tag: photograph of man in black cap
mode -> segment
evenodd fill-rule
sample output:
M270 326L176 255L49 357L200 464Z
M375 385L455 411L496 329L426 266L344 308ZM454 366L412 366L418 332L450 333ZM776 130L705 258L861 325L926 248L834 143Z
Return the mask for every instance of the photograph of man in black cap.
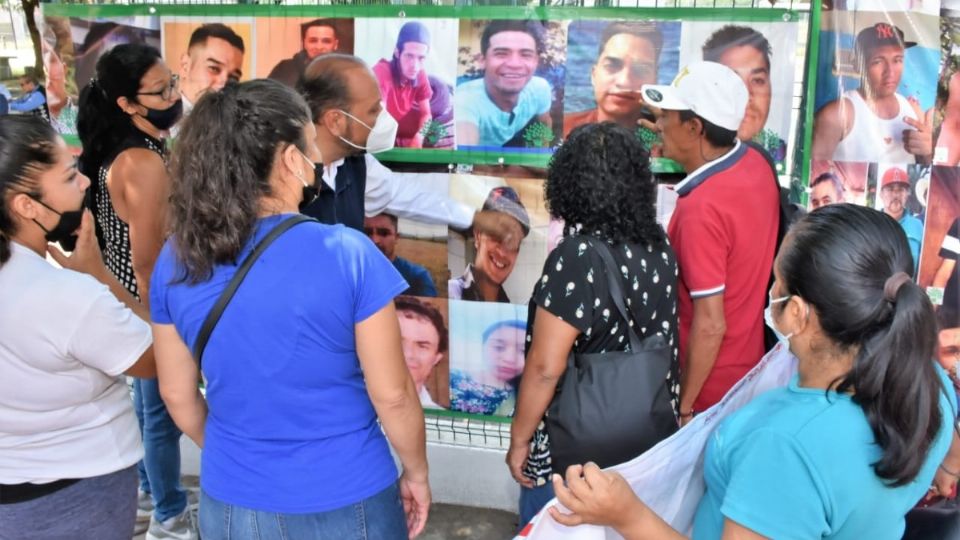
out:
M511 217L516 221L511 226L506 227L503 234L496 237L488 233L474 230L473 234L476 253L472 264L468 264L462 275L447 282L449 299L510 303L510 299L505 292L503 285L514 269L520 250L521 243L530 231L530 217L516 190L509 186L499 186L490 190L481 210L501 212Z
M422 129L431 118L430 102L433 94L425 67L427 57L431 51L431 35L426 25L417 21L410 21L401 26L392 56L388 59L382 59L373 66L373 71L378 81L382 98L387 110L399 124L396 140L396 147L422 148L423 144Z
M837 161L849 161L899 163L929 163L932 153L932 127L916 98L903 96L898 91L905 68L905 50L918 44L914 41L908 41L902 29L887 22L878 22L857 32L854 48L854 69L860 73L860 88L844 91L839 98L825 105L818 111L815 119L812 152L814 159L831 159ZM918 80L922 74L915 74Z

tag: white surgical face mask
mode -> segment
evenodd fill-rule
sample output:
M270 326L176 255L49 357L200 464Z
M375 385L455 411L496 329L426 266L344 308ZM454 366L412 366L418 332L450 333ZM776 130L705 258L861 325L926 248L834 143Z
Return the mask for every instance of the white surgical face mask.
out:
M769 301L767 306L764 311L764 318L767 325L774 333L779 341L789 346L789 340L793 333L785 335L778 330L772 314L772 305L778 303L787 301L792 295L789 295L777 298L772 298L772 288L768 293L768 297Z
M366 146L361 146L348 140L341 136L340 139L347 144L357 149L366 151L372 154L378 153L390 150L394 148L395 141L398 128L398 123L387 111L385 107L381 109L373 127L345 111L341 110L339 111L359 123L370 131Z

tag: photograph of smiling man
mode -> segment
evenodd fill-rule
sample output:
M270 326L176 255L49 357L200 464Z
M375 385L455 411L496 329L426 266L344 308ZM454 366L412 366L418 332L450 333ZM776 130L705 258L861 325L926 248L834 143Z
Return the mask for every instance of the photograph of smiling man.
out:
M446 283L449 299L506 303L524 303L529 296L535 282L539 277L547 251L547 232L550 220L543 201L543 181L536 179L512 179L467 175L451 175L450 197L471 207L499 213L506 224L503 236L495 236L474 230L462 235L451 230L448 242L448 263L451 279Z
M824 17L820 43L812 155L813 159L844 161L877 162L895 164L930 164L933 153L933 126L932 109L934 105L940 56L939 18L918 13L834 11Z
M566 36L562 21L525 20L461 21L460 34L460 73L455 99L456 147L504 148L522 148L532 151L549 152L559 130L561 110L558 97L562 95Z

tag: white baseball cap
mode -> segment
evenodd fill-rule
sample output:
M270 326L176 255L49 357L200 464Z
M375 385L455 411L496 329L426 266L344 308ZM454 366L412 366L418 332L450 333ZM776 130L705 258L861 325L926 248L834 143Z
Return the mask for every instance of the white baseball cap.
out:
M641 92L644 100L650 105L667 110L691 110L699 116L720 127L733 131L737 131L743 119L749 97L747 88L738 74L728 67L716 62L701 61L692 63L681 69L670 85L642 85Z

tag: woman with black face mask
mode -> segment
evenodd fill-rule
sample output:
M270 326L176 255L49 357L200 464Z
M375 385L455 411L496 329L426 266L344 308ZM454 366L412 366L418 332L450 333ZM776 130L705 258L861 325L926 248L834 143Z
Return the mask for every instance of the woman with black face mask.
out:
M136 464L143 453L124 375L154 378L156 370L147 311L103 265L93 230L93 216L80 208L91 181L77 170L75 159L49 123L35 116L0 116L0 332L0 534L0 539L29 538L41 540L78 537L114 540L128 540L132 536L136 513ZM69 257L47 241L64 242L72 237L72 253ZM49 254L63 269L46 261Z
M80 93L77 128L83 147L79 169L92 180L92 206L107 267L132 294L146 304L149 297L147 289L154 264L163 242L170 184L166 166L167 152L164 139L181 115L182 105L176 77L162 60L159 51L149 46L138 44L123 44L116 47L98 59L95 78ZM150 520L150 538L197 538L186 510L186 496L180 485L179 432L162 403L156 380L137 380L134 384L135 404L141 423L145 445L145 457L140 467L141 489L139 521L143 527Z

